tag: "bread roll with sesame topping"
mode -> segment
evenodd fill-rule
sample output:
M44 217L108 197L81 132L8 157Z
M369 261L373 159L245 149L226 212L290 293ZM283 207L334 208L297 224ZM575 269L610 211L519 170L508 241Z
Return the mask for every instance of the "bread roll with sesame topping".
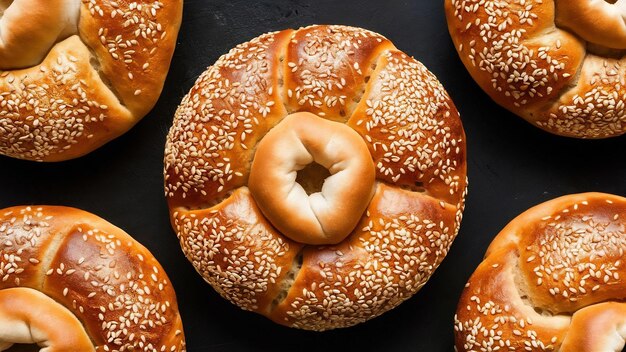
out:
M511 221L496 237L488 249L484 260L472 275L461 296L455 319L456 347L458 351L553 351L574 352L623 351L626 334L624 328L626 321L626 269L623 259L626 246L626 198L602 193L588 193L560 197L532 208Z
M174 291L164 270L148 250L120 229L93 215L77 209L52 206L36 207L16 207L0 210L0 350L8 349L14 344L37 344L44 351L185 351L185 341Z
M165 156L165 186L172 222L183 250L198 272L224 297L244 309L254 311L286 326L312 330L324 330L356 325L392 309L421 289L441 262L459 230L466 189L465 136L457 110L441 84L423 65L395 48L389 40L371 31L343 26L314 26L266 34L240 45L222 57L199 78L178 109L167 142Z
M182 0L156 1L152 0L124 1L98 0L16 0L0 2L0 154L22 159L53 162L77 158L90 152L126 132L152 109L160 94L168 71L182 17Z
M569 137L595 139L623 135L626 131L626 1L592 0L444 0L449 30L461 59L474 79L494 101L538 127L555 134Z

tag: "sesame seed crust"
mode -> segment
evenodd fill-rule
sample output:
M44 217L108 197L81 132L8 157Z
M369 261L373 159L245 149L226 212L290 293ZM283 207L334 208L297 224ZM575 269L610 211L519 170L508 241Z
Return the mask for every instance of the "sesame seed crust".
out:
M546 111L548 118L541 121L536 121L536 125L555 131L560 134L566 134L573 130L575 135L587 138L596 138L597 136L620 135L626 131L626 67L622 66L622 59L606 58L591 54L588 54L581 69L578 85L561 96L559 102ZM582 84L582 82L590 82L590 85Z
M626 199L617 196L595 193L589 193L562 197L542 204L527 211L508 224L494 240L488 250L485 258L470 279L462 294L455 319L456 346L458 351L587 351L614 350L607 347L614 338L592 333L585 326L598 317L609 316L608 321L621 321L623 315L613 313L614 305L603 306L603 302L624 300L623 264L622 259L626 245ZM571 343L575 340L582 343Z
M456 235L454 221L456 207L449 205L441 208L439 200L420 193L407 191L381 183L365 215L352 234L340 244L332 246L307 246L303 252L302 268L287 296L270 316L276 322L299 328L321 331L336 328L352 326L366 321L396 307L421 289L444 258Z
M270 313L273 300L279 293L281 283L288 274L287 268L291 266L302 246L277 232L263 216L247 188L243 187L238 189L217 208L189 211L179 210L173 214L173 223L180 240L183 251L199 273L226 299L246 310Z
M301 29L266 34L240 45L222 57L200 77L177 111L165 150L165 187L173 225L185 254L197 270L221 295L242 308L260 313L280 324L310 330L324 330L355 325L392 309L420 289L445 256L458 231L462 215L466 188L465 137L457 111L443 87L423 65L399 51L384 37L363 29L341 26L312 26ZM346 123L361 135L377 165L376 194L353 232L341 243L331 246L305 246L280 234L263 215L247 187L247 181L256 146L266 133L288 115L300 111L306 111L331 120Z
M132 112L136 119L141 118L151 110L160 95L175 47L178 32L182 19L183 0L158 1L152 0L117 1L107 0L81 0L82 4L79 25L79 35L97 58L101 74L105 76L123 104Z
M307 111L332 120L346 121L360 100L378 58L383 51L395 48L391 42L379 34L358 28L342 26L310 26L299 30L293 35L290 41L283 70L285 78L287 95L286 102L289 112L298 111Z
M2 240L0 263L1 289L16 288L29 288L40 291L66 308L82 322L97 351L185 351L185 344L181 321L173 289L163 269L150 252L121 230L91 214L72 208L43 206L45 207L17 207L0 210L0 236Z
M278 33L269 33L234 48L200 76L177 110L174 125L168 135L165 154L165 190L170 206L177 207L183 205L192 208L202 207L208 203L217 204L236 188L246 185L256 143L287 114L281 99L279 64L281 55L280 48L285 46L291 34L290 30Z
M45 160L69 159L80 156L87 149L95 149L132 126L135 122L129 111L119 104L118 100L101 80L98 74L89 63L90 53L77 36L73 36L56 45L47 57L39 66L10 72L0 72L0 153L24 159ZM81 148L72 148L79 144Z
M380 59L376 70L366 93L347 124L359 132L368 145L376 166L378 179L408 189L424 191L451 204L461 205L466 187L465 136L459 114L447 92L433 74L426 69L424 65L401 52L396 50L386 52Z
M494 101L533 124L549 132L565 136L580 138L606 138L626 133L626 116L621 110L625 98L620 84L606 85L606 81L624 80L624 74L620 69L623 53L618 51L619 59L612 58L615 54L612 50L581 39L574 23L561 12L555 10L555 1L547 0L446 0L445 4L449 30L461 59L474 79ZM557 6L569 6L566 1L557 2Z
M88 153L126 132L152 108L159 96L169 67L182 15L182 1L172 1L165 4L158 1L136 1L82 0L77 31L54 45L40 64L24 69L0 71L0 154L22 159L41 161L58 161L76 158ZM33 27L33 31L37 30L37 23L26 23Z

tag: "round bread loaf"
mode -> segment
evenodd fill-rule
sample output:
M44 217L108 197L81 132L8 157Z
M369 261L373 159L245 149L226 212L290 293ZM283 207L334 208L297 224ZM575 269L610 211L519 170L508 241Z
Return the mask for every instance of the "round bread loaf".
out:
M155 1L151 0L125 1L93 0L14 0L0 2L0 154L17 158L40 161L59 161L75 158L88 153L126 132L153 108L161 92L173 52L182 15L182 0Z
M283 325L312 330L323 330L354 325L390 310L420 290L444 258L459 229L466 190L465 134L457 111L441 84L423 65L395 48L387 38L363 29L340 26L315 26L266 34L236 47L203 73L179 107L168 137L165 155L165 187L172 222L184 252L197 270L221 295L242 308L260 313Z
M472 275L461 296L455 320L456 347L458 351L553 351L574 352L623 351L626 334L624 327L626 319L626 266L623 255L626 248L626 198L606 194L589 193L562 197L539 205L518 216L501 231L491 244L484 260Z
M93 215L73 208L46 206L8 208L0 211L0 350L8 349L14 344L37 344L44 351L54 352L77 351L185 351L185 342L174 290L164 270L148 250L120 229Z
M544 130L564 136L582 138L604 138L626 134L626 2L618 0L444 0L449 30L460 57L474 79L492 99L502 106Z

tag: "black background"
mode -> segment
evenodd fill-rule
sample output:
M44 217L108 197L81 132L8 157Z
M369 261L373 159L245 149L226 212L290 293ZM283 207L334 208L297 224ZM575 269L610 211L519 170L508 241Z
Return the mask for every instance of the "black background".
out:
M82 159L54 164L40 164L0 157L0 207L27 204L54 204L78 207L96 214L124 229L149 248L164 266L176 288L190 351L453 351L453 318L460 291L483 255L489 243L501 228L518 214L531 206L561 195L589 191L602 191L626 196L626 137L597 141L583 141L552 136L530 125L494 104L473 81L458 58L447 32L442 0L369 0L256 1L252 0L187 0L178 45L162 96L155 109L127 134ZM183 256L169 223L162 182L162 161L165 137L177 105L199 75L221 55L236 45L266 32L310 24L343 24L364 27L388 36L397 47L421 61L438 76L451 95L461 113L468 140L470 191L461 231L448 256L424 289L399 307L379 318L352 328L322 333L314 333L281 327L260 316L240 310L218 296L196 273Z

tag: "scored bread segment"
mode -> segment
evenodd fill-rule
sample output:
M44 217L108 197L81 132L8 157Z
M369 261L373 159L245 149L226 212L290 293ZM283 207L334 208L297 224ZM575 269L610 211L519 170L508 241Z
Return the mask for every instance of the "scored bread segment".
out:
M358 28L339 26L311 26L297 30L290 40L284 65L285 88L287 95L287 106L290 112L297 111L307 111L331 120L344 122L348 119L361 97L379 56L383 51L395 49L393 45L388 39L376 33Z
M181 14L183 1L161 0L108 1L102 0L82 0L81 14L78 28L80 37L93 52L103 76L107 77L113 89L119 96L123 104L137 117L143 116L149 112L156 102L164 85L182 18Z
M279 55L291 36L291 30L277 33L269 33L234 48L200 76L177 110L174 125L170 130L165 152L165 190L170 206L194 208L213 205L224 199L233 190L246 184L256 144L262 137L287 114L281 99L280 61L285 59Z
M366 92L358 107L348 122L349 126L359 132L368 145L376 166L378 179L403 188L416 191L426 191L438 198L455 205L461 201L466 187L465 137L459 114L448 94L433 74L428 71L423 65L400 51L391 51L383 54Z
M417 193L379 184L375 195L361 220L349 237L338 245L328 246L308 246L303 250L302 267L287 296L270 316L276 322L304 329L321 330L351 326L368 320L390 310L409 298L423 286L446 255L455 235L454 223L455 207L448 205L441 206L439 200Z
M295 261L302 246L277 232L261 213L247 187L241 187L217 207L200 210L186 211L181 209L173 213L173 225L179 237L183 251L199 273L225 298L244 309L269 314L270 307L275 297L279 296L280 284L287 276L291 265Z
M83 154L84 150L98 147L124 132L134 124L135 120L101 79L98 73L90 64L91 55L88 49L77 36L72 36L53 47L50 53L39 66L15 71L5 71L0 74L0 107L0 153L31 159L46 160L50 161L77 157ZM79 144L85 148L71 148Z

